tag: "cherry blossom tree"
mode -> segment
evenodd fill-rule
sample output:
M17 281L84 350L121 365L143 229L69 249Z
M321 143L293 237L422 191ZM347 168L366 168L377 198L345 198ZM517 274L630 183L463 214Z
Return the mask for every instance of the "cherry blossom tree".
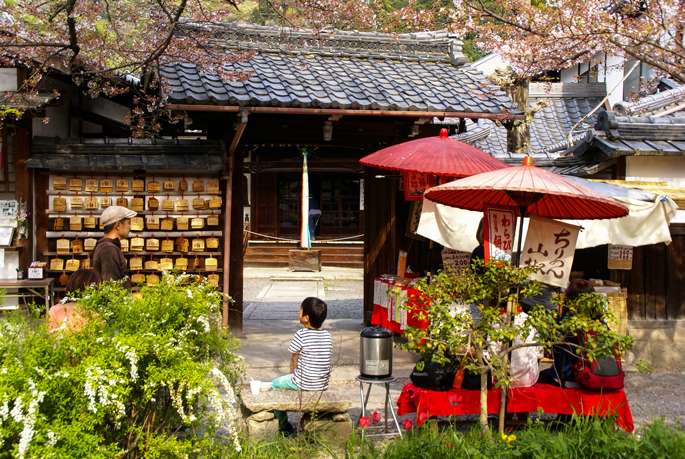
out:
M483 51L499 53L509 61L521 78L530 78L550 70L559 70L597 58L604 59L603 54L639 61L647 64L663 76L685 83L685 1L681 0L503 0L495 4L481 0L455 0L451 28L459 34L474 33L478 36L476 43Z

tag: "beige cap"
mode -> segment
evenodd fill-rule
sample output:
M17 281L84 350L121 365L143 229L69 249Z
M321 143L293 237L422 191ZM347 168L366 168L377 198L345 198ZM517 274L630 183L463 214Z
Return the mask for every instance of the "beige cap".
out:
M121 206L110 206L105 209L102 214L100 221L103 227L107 226L120 221L124 219L136 217L137 213L133 211Z

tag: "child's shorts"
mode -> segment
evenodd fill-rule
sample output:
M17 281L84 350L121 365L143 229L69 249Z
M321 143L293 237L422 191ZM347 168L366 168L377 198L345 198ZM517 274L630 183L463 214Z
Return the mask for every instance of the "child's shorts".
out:
M301 390L292 382L292 374L288 374L274 379L272 382L272 389L283 389L299 391Z

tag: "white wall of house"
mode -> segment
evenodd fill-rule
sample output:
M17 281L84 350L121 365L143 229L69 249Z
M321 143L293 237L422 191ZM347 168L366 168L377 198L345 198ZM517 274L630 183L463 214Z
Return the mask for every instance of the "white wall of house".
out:
M685 157L642 156L628 156L626 159L626 180L631 181L652 181L667 182L669 186L678 187L685 187Z
M496 69L500 68L505 69L509 64L509 62L504 60L499 54L492 53L470 64L474 68L480 71L485 75L488 76L492 75Z
M605 60L600 61L597 78L599 82L605 82L606 86L607 92L613 91L609 96L608 101L612 108L615 103L623 101L623 85L621 82L624 76L624 72L623 65L625 59L613 56L607 56Z
M15 68L0 68L0 92L16 91L18 88L18 70Z

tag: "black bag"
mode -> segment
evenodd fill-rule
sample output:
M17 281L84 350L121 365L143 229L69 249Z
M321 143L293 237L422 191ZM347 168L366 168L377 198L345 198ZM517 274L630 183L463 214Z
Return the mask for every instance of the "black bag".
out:
M469 371L465 371L464 377L461 388L467 390L481 390L481 377L480 373L470 373ZM487 390L492 390L492 378L490 372L488 372L487 377Z
M435 391L449 391L452 387L458 369L457 365L449 362L444 365L436 362L432 362L432 356L420 358L410 376L413 385L419 388Z

